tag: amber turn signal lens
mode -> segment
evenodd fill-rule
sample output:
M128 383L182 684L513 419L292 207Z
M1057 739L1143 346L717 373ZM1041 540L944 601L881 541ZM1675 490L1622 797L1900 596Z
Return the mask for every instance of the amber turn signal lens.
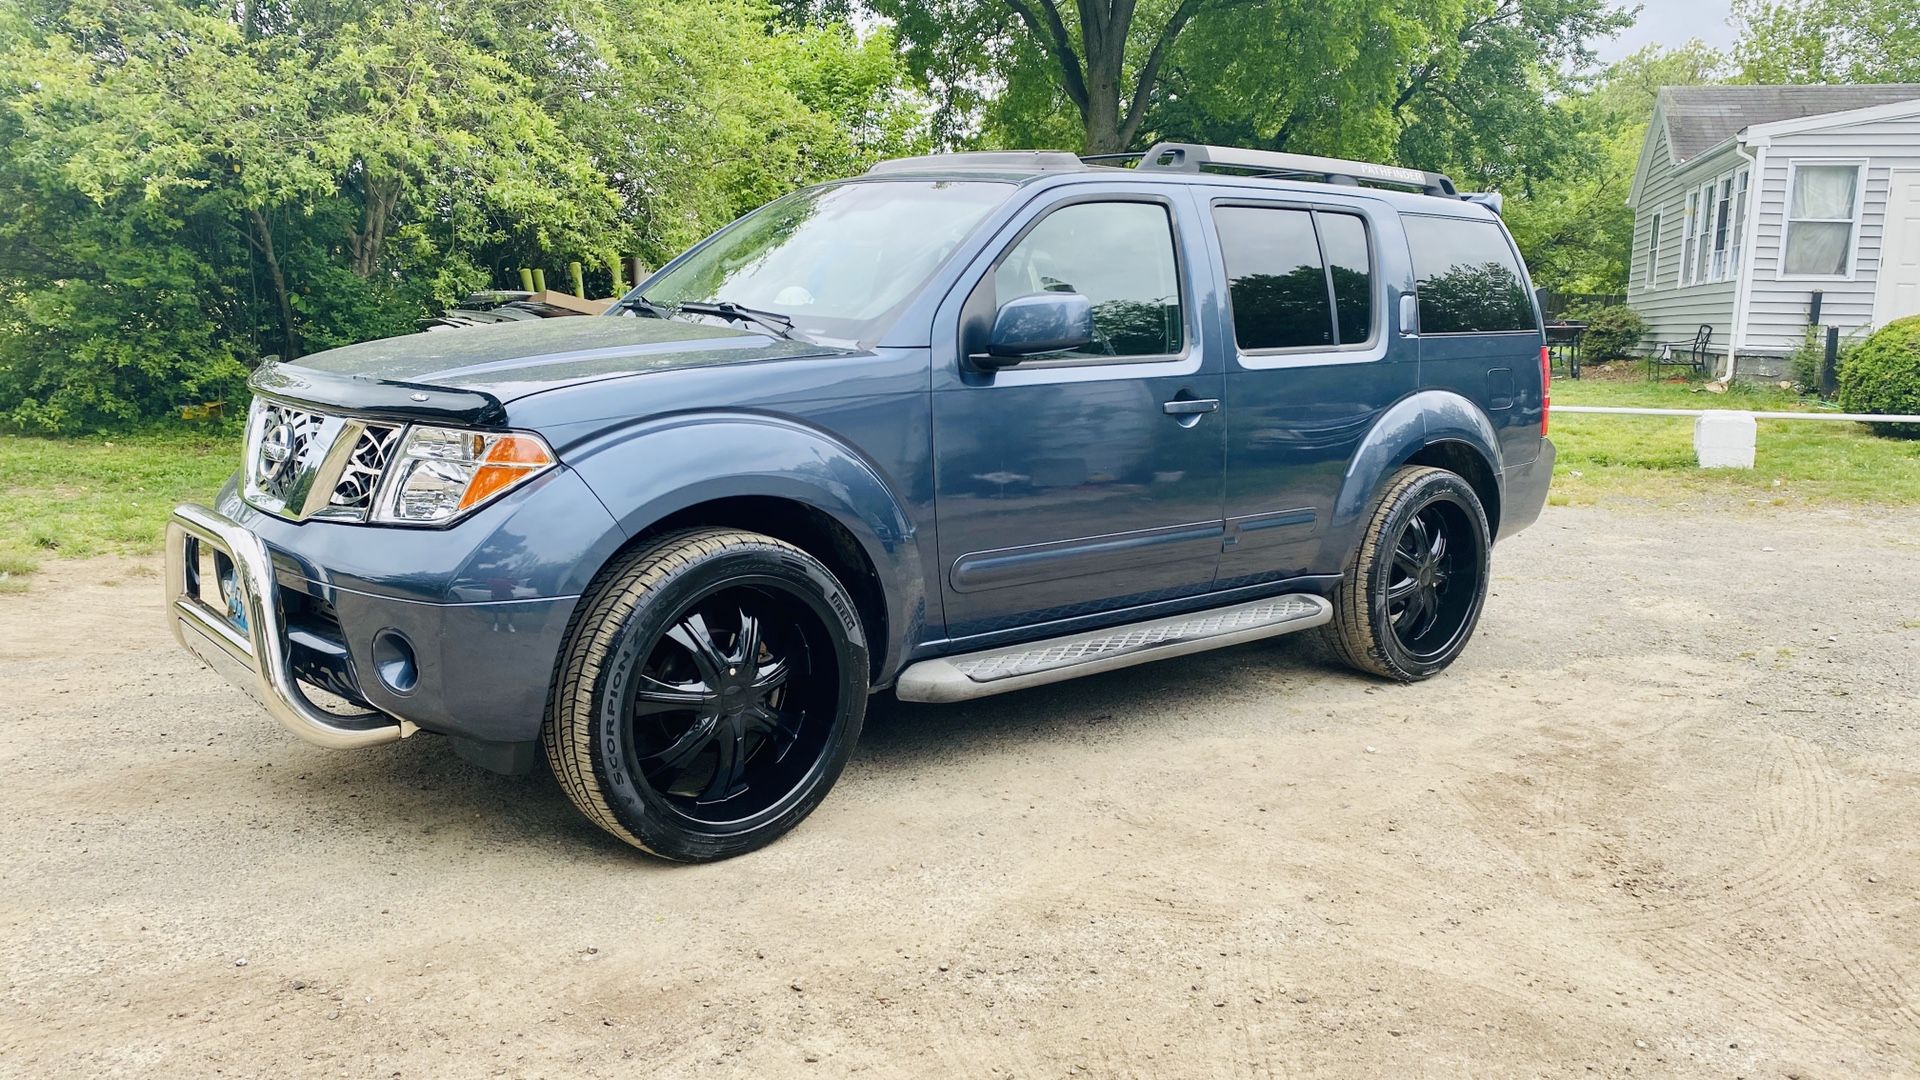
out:
M474 473L459 501L459 509L463 511L486 501L495 495L530 477L536 471L552 464L554 459L545 445L536 439L509 434L495 439L484 454L481 465Z

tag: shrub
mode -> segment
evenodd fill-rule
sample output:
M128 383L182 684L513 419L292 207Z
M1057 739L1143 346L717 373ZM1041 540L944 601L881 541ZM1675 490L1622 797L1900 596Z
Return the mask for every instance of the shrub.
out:
M1582 340L1582 350L1589 363L1633 355L1646 333L1646 323L1638 313L1628 306L1616 304L1580 313L1579 318L1587 323L1587 329Z
M1816 393L1819 389L1820 370L1824 361L1826 328L1818 326L1809 326L1801 344L1788 354L1787 361L1789 373L1803 393ZM1836 368L1844 367L1849 357L1862 343L1857 331L1853 334L1843 335L1839 343Z
M1838 395L1842 408L1855 413L1920 414L1920 315L1891 322L1842 357L1838 371ZM1920 439L1920 424L1876 424L1871 427L1879 434Z

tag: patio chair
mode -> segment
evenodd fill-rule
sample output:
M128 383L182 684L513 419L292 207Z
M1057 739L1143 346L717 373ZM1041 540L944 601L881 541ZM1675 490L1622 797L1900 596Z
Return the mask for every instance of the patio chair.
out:
M1709 324L1700 324L1692 340L1685 342L1662 342L1657 345L1656 352L1647 357L1647 377L1652 380L1656 366L1681 366L1689 368L1698 376L1705 377L1708 373L1708 347L1713 335L1713 327Z

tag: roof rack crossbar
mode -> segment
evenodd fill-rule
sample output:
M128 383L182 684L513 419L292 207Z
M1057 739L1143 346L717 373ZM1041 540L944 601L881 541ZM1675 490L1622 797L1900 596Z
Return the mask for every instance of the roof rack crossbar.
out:
M1297 154L1186 143L1161 142L1139 155L1098 155L1107 160L1138 156L1137 169L1186 172L1199 172L1210 168L1248 170L1262 176L1317 178L1331 183L1353 185L1369 182L1411 188L1437 197L1458 198L1459 194L1450 178L1440 173L1381 164Z

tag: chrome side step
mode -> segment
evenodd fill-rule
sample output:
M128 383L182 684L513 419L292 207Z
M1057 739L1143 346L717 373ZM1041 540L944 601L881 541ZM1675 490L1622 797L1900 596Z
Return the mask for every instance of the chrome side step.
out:
M1326 599L1310 594L1289 594L1235 605L1034 642L914 663L898 675L895 690L901 700L938 703L973 699L1186 654L1209 650L1319 626L1331 620L1332 606Z

